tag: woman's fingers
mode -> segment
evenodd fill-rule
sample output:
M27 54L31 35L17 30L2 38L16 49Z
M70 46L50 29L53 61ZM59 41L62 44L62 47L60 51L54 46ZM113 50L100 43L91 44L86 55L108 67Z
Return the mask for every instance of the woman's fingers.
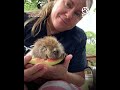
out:
M65 59L64 64L63 64L65 68L68 68L70 61L71 60L73 56L70 54L68 55L67 55Z
M35 65L31 67L24 70L24 75L26 76L30 76L43 68L44 66L40 64L36 64L38 65Z
M44 68L40 70L36 73L34 73L31 77L31 81L36 79L42 76L47 70L48 69Z
M24 66L33 58L31 56L24 56Z
M27 64L25 67L26 69L32 67L34 65L30 64Z
M36 79L42 76L46 71L47 69L43 66L45 65L39 64L37 65L35 65L25 70L24 71L24 81L27 81L28 82Z

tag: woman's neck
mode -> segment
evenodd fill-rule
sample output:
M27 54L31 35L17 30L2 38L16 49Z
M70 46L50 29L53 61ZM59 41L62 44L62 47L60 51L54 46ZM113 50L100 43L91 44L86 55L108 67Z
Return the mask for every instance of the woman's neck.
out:
M54 27L51 21L50 16L49 16L47 20L47 35L52 35L58 33L59 33Z

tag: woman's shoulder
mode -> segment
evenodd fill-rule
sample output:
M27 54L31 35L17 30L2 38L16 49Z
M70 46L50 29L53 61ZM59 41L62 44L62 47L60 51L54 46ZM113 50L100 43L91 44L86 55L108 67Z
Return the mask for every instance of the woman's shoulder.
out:
M86 40L87 38L86 34L84 30L76 26L71 30L70 29L69 35L71 38L72 39L75 41L80 42L83 40Z
M86 34L84 30L76 26L72 29L75 29L73 30L75 34L74 36L78 37L79 38L86 38Z

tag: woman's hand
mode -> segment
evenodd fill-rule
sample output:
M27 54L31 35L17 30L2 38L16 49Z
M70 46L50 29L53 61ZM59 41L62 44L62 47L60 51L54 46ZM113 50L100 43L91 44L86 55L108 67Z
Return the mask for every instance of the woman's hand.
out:
M47 69L47 70L43 76L44 78L49 79L62 79L63 78L66 73L67 75L68 69L68 68L71 58L72 60L72 55L68 55L68 57L67 55L63 64L59 64L54 66L49 66L47 67L46 65Z
M45 65L40 64L32 65L33 64L28 64L32 57L30 56L24 56L24 68L25 66L24 71L24 81L27 82L34 80L40 77L45 73L46 69L44 66Z

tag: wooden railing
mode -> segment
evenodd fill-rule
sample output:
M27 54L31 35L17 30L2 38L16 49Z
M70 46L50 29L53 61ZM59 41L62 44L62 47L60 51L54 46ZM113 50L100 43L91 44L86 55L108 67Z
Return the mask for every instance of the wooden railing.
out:
M86 57L88 61L96 61L96 55L87 55L87 57Z
M92 84L91 84L88 86L89 90L96 90L96 68L93 68L89 66L89 69L86 70L86 74L88 74L88 73L92 74L93 80ZM96 55L87 55L87 61L90 62L96 62ZM96 66L95 65L95 67L96 67Z

